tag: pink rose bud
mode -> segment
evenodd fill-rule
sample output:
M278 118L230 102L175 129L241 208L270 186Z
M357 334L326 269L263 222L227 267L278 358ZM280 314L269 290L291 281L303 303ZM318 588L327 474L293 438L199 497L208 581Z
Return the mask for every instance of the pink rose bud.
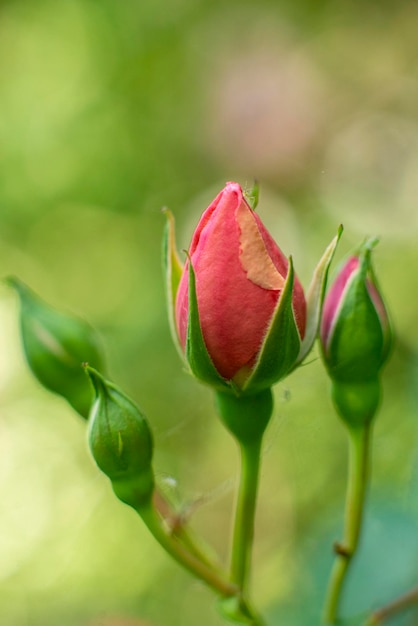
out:
M203 214L193 235L188 257L177 289L175 309L175 322L181 346L185 352L190 321L189 314L190 262L194 272L199 324L208 355L220 377L241 387L252 373L271 327L288 276L289 262L262 223L259 216L250 208L238 183L229 182ZM283 314L283 324L291 324L293 329L288 334L293 336L288 346L286 330L278 334L281 342L273 348L284 353L287 364L280 377L290 371L298 355L306 326L306 304L302 286L295 275L290 286L292 293L289 302L291 321Z

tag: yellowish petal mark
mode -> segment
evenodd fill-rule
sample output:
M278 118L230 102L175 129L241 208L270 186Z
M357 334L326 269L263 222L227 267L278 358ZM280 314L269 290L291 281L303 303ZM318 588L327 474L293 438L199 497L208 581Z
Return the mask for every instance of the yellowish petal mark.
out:
M255 284L265 289L274 290L279 290L283 289L285 279L278 271L269 255L255 220L250 211L242 202L237 211L237 220L240 230L240 234L239 238L241 251L240 260L242 266L247 275L248 279Z

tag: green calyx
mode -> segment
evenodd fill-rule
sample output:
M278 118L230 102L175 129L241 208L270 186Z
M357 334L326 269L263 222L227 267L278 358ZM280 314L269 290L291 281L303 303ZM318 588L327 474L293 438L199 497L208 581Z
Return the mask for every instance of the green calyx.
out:
M7 283L14 288L20 299L20 323L23 346L26 359L31 370L40 383L47 389L64 397L77 412L84 418L88 417L92 399L92 391L83 371L82 362L88 362L94 367L104 369L104 358L97 333L86 321L71 315L58 311L39 298L33 291L17 278L7 278Z
M195 273L191 262L189 259L189 284L188 289L189 305L188 322L185 352L186 359L193 376L219 390L227 390L232 388L231 383L223 378L216 369L206 347L203 336L200 323L196 290L196 282Z
M183 270L183 265L180 260L179 255L177 251L175 239L175 222L173 214L165 208L164 212L167 218L163 241L163 265L165 274L166 286L166 294L168 314L170 329L173 341L176 348L183 361L184 355L180 345L175 322L175 308L176 296Z
M304 360L311 350L317 336L320 324L322 310L325 294L329 270L332 261L338 244L343 232L343 226L340 225L336 235L327 247L314 271L313 277L309 286L306 299L307 309L307 321L305 333L295 365L297 367Z
M94 389L96 398L92 407L89 422L89 443L92 454L99 468L109 477L116 495L121 500L134 508L149 500L153 492L154 482L152 467L153 444L152 435L146 419L134 402L129 398L117 387L105 379L93 368L86 366L86 370Z
M242 444L252 444L257 441L260 441L269 422L273 411L273 396L270 388L262 391L256 394L237 396L229 392L217 392L215 398L216 408L223 423L226 427L236 438Z

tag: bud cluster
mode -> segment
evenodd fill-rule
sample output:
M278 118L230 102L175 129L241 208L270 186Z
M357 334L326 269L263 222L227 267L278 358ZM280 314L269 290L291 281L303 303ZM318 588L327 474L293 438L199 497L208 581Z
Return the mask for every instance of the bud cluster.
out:
M101 471L109 478L116 496L137 511L161 546L177 561L221 595L224 614L238 623L261 624L245 597L249 571L260 469L262 438L273 412L272 385L285 377L302 363L319 335L324 364L332 381L332 396L336 409L348 427L352 445L345 542L337 556L346 560L333 579L328 610L329 622L334 625L338 595L349 561L358 546L365 490L370 426L381 396L380 374L390 352L392 333L389 318L370 262L375 241L367 241L344 262L326 296L327 275L343 227L327 247L316 268L306 295L294 269L292 257L286 257L255 211L258 189L247 197L239 184L230 181L203 213L195 229L184 266L176 250L173 218L169 211L164 246L168 308L173 339L187 368L196 378L214 388L216 408L223 423L239 444L242 470L238 492L229 575L225 574L201 543L178 522L170 530L167 521L177 516L173 506L155 486L153 467L153 437L148 421L133 399L104 377L104 358L96 332L84 321L51 308L18 279L9 279L21 300L21 330L26 359L35 376L46 388L64 397L79 414L89 419L88 437L91 453Z

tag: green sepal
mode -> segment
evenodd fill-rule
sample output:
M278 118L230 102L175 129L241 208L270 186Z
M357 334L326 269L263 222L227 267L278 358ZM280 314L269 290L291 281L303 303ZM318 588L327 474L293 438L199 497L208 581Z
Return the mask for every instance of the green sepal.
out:
M216 407L219 415L223 423L226 427L236 438L243 445L253 444L257 441L260 441L272 415L273 409L273 398L271 388L261 390L259 393L247 394L237 396L229 392L217 392L215 396Z
M329 270L336 248L343 232L343 226L340 224L337 234L328 246L325 251L314 271L313 277L308 290L306 299L307 307L307 320L305 334L295 365L296 368L306 357L312 348L318 333L319 329Z
M361 383L371 380L375 380L388 353L387 340L383 330L381 321L367 289L367 279L370 268L370 257L372 248L375 244L375 240L370 240L361 247L359 254L359 266L343 294L331 335L328 341L325 363L331 378L346 383Z
M257 207L259 200L259 185L258 181L254 181L252 188L248 191L244 191L244 196L246 201L252 210L255 211Z
M196 289L196 281L195 274L190 258L189 261L188 309L188 320L186 344L185 349L186 359L193 376L219 390L232 389L231 384L227 381L218 373L208 352L205 344L201 328L199 316Z
M58 311L39 298L30 288L17 278L11 277L6 280L16 291L20 299L20 327L24 352L28 365L39 382L47 389L64 397L75 410L84 418L88 417L93 395L91 388L82 369L82 362L88 362L96 368L104 369L104 358L102 348L96 331L84 320L69 314Z
M114 492L120 500L134 508L149 502L154 490L154 476L152 468L153 440L151 431L146 419L134 401L115 385L106 379L96 370L86 365L85 369L95 392L95 400L92 405L89 421L89 431L88 436L90 449L93 457L100 470L110 479Z
M366 382L352 383L344 383L340 381L332 380L332 399L335 407L342 420L350 427L355 428L363 427L370 423L376 413L380 403L381 387L378 378L365 381Z
M176 296L183 271L183 267L176 247L175 236L175 222L173 214L167 209L163 209L167 219L164 232L163 243L163 265L165 273L167 306L170 329L173 341L182 359L184 360L184 354L181 348L175 322L175 314Z
M254 393L270 387L288 374L292 368L300 349L301 341L294 315L292 301L294 278L294 273L292 257L289 257L289 265L285 283L277 304L254 367L250 375L241 386L241 393Z
M371 260L371 254L375 246L379 243L379 239L375 237L366 240L360 248L360 263L365 266L365 274L371 282L382 300L382 298L378 283ZM384 314L382 318L380 317L378 312L376 311L379 318L382 329L383 338L383 342L381 354L381 366L386 361L391 352L393 341L393 328L392 330L390 319L385 308Z

